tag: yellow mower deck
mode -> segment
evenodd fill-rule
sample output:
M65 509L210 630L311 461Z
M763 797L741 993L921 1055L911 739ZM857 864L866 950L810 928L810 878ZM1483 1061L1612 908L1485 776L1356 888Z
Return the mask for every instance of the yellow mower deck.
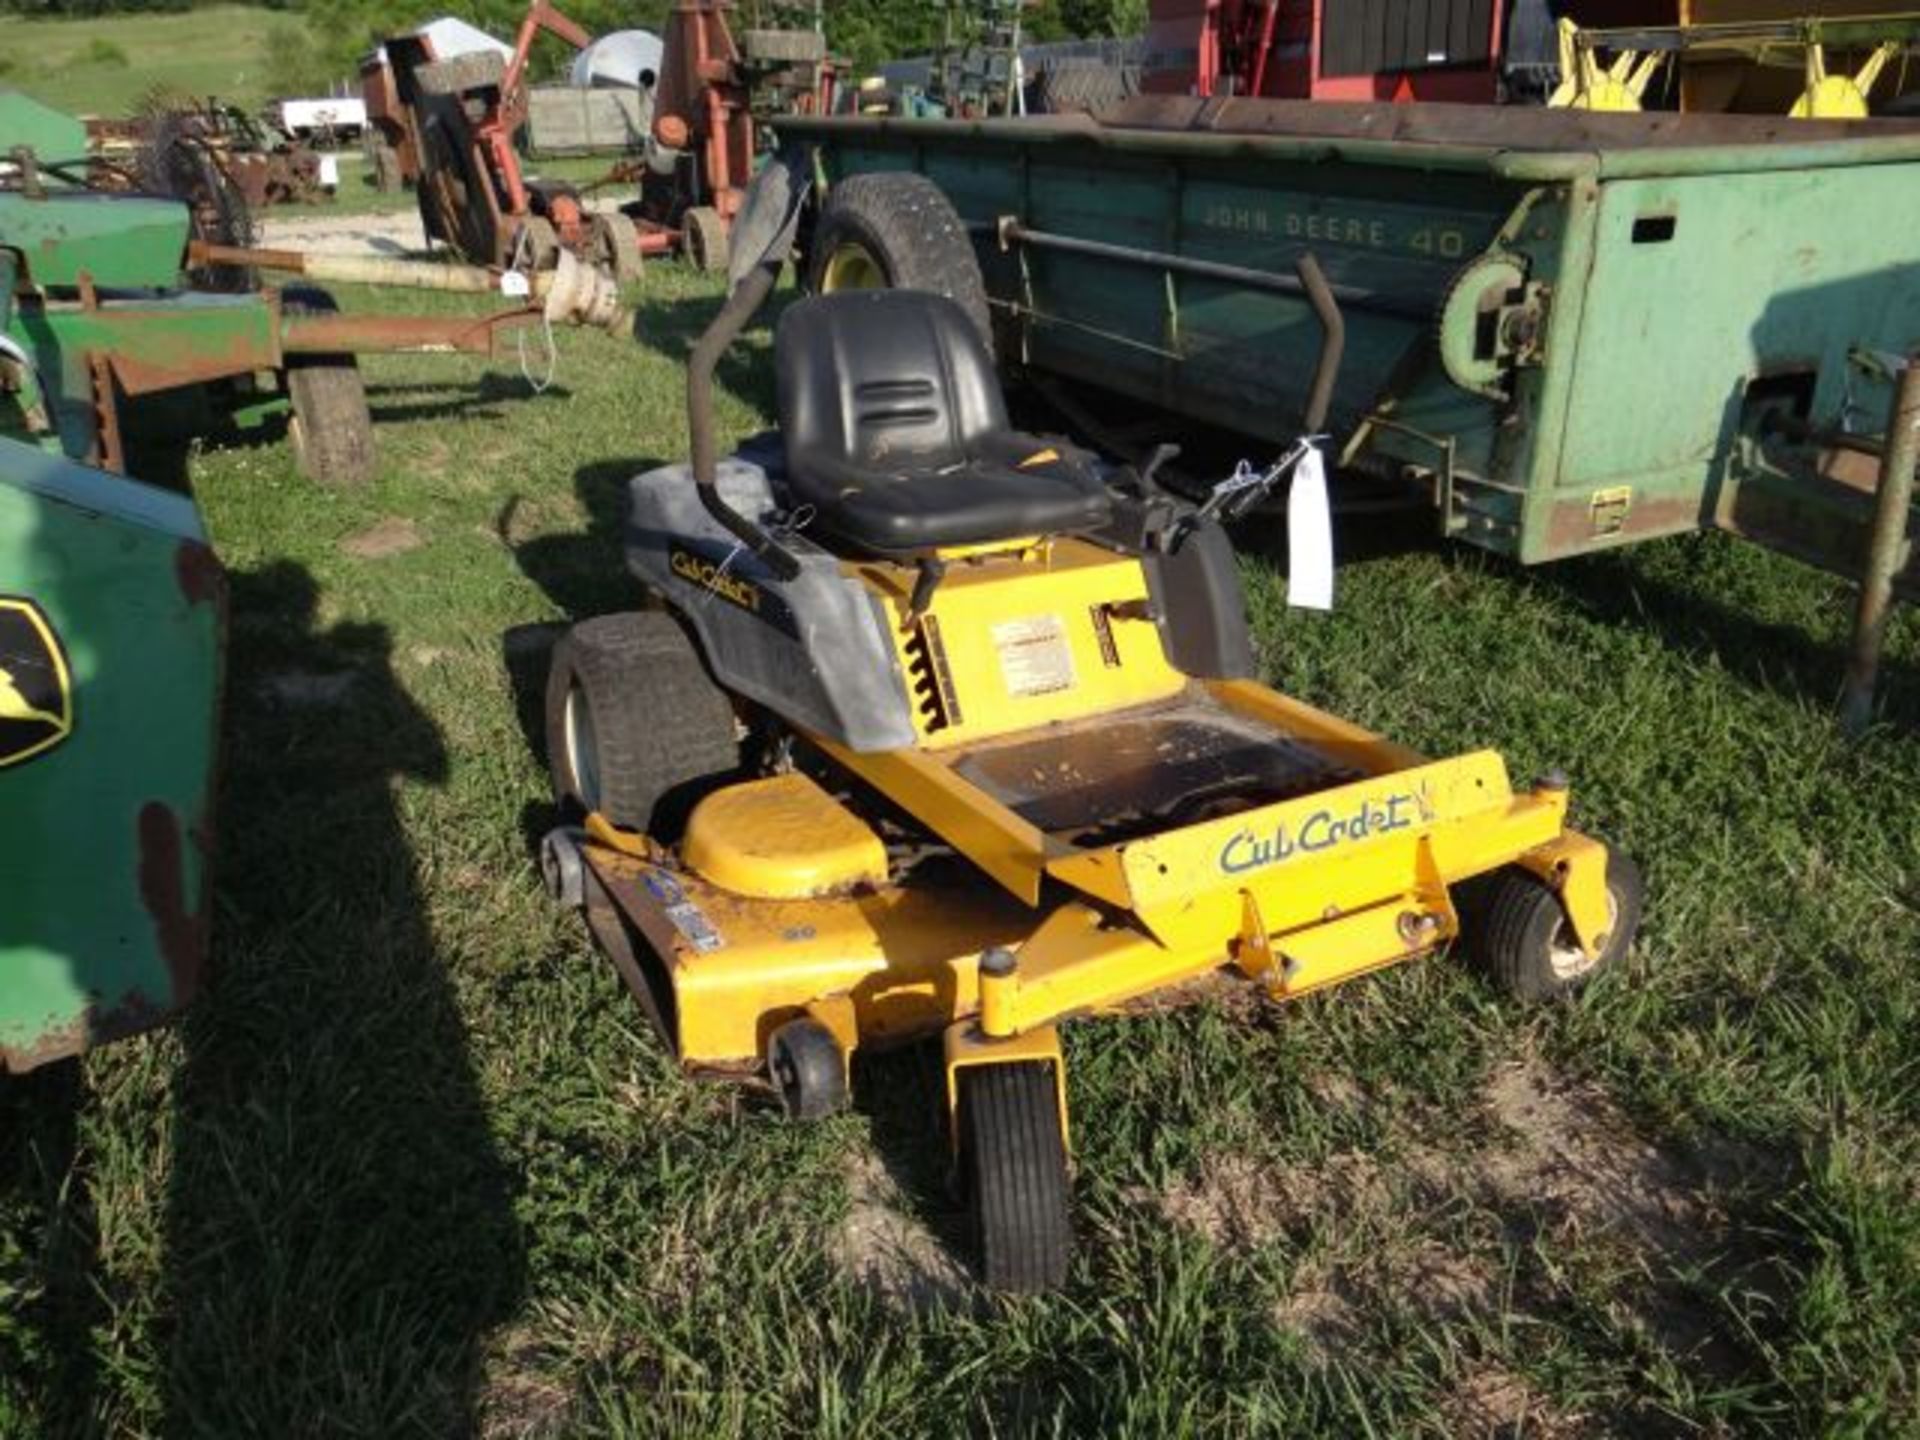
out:
M735 784L701 803L676 854L592 820L587 846L589 916L608 950L629 952L676 1053L690 1066L753 1064L784 1022L808 1014L830 1029L841 1051L946 1031L949 1067L1055 1053L1051 1026L1226 967L1286 998L1429 952L1460 932L1451 887L1504 864L1526 865L1559 892L1581 950L1598 955L1608 921L1605 848L1566 829L1567 791L1557 784L1515 791L1500 756L1487 750L1433 762L1256 683L1190 681L1169 666L1148 612L1139 562L1076 540L958 559L923 615L908 615L913 572L881 563L850 566L891 611L922 737L914 748L859 755L819 736L804 737L848 779L870 788L945 842L952 852L894 875L876 829L803 773ZM983 953L1011 950L1010 974L982 975ZM1213 794L1242 796L1227 813L1209 813Z

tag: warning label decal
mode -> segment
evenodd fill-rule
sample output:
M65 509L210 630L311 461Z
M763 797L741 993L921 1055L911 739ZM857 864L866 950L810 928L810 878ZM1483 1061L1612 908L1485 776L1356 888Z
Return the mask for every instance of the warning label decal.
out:
M1015 698L1028 698L1070 690L1075 682L1071 647L1060 616L1049 614L1007 622L993 627L990 634L997 653L1007 694Z

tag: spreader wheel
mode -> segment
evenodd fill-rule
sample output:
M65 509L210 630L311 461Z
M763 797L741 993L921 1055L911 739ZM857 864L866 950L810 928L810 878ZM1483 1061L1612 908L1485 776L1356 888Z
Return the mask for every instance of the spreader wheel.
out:
M289 402L288 436L298 469L306 477L329 485L356 485L368 481L376 471L377 455L371 416L356 359L351 353L288 355L283 382ZM326 290L299 284L282 290L281 307L286 314L336 314L337 306Z
M831 1032L817 1020L803 1018L790 1021L776 1030L768 1041L768 1068L789 1117L798 1120L822 1119L846 1107L848 1100L845 1061Z
M683 250L687 258L702 272L715 273L726 269L729 257L728 223L714 207L701 206L688 209L682 220Z
M1052 1064L1036 1061L967 1067L959 1076L960 1163L980 1280L991 1289L1037 1293L1057 1288L1065 1282L1072 1246L1067 1158Z
M986 286L970 233L945 193L923 175L909 172L880 172L852 176L835 183L823 208L811 240L806 275L808 286L816 294L863 289L921 290L949 297L966 312L990 350L995 342Z
M613 278L616 284L626 286L638 282L642 277L642 256L638 231L632 220L624 214L613 212L593 215L588 222L588 240L590 252L596 264Z
M560 246L557 232L552 222L543 216L533 215L519 221L512 230L507 247L506 260L511 267L534 273L553 269L557 263Z
M1541 1001L1571 997L1625 956L1637 932L1642 912L1645 885L1632 861L1617 852L1608 854L1608 916L1606 940L1598 957L1588 958L1577 942L1559 897L1535 874L1519 867L1508 867L1489 877L1467 929L1470 956L1493 981L1522 1000Z

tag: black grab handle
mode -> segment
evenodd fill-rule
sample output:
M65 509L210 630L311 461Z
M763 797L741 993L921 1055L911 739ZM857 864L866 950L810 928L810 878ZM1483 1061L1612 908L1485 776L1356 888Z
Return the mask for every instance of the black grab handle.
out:
M781 582L796 579L802 570L797 559L766 532L728 505L717 490L717 460L715 450L712 383L718 361L749 323L773 289L779 275L779 263L757 265L741 281L692 350L688 361L687 396L692 470L702 504L709 514L753 553Z

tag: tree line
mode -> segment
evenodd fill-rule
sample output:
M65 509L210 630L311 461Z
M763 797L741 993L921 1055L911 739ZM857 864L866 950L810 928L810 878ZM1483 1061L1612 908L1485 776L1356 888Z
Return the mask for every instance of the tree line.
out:
M511 37L525 11L524 0L265 0L262 8L288 12L268 46L276 89L304 89L353 75L361 56L384 36L439 15L456 15L503 37ZM824 0L825 23L831 47L864 68L900 56L929 52L940 42L943 24L941 7L930 0ZM1146 0L1040 0L1029 4L1022 24L1036 40L1135 33L1144 25ZM192 0L0 0L0 13L43 18L88 18L120 13L177 12L201 7ZM672 0L562 0L562 9L594 34L621 28L660 28ZM752 26L760 9L773 10L775 0L739 0L734 23ZM557 49L542 51L538 68L549 73L565 63Z

